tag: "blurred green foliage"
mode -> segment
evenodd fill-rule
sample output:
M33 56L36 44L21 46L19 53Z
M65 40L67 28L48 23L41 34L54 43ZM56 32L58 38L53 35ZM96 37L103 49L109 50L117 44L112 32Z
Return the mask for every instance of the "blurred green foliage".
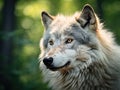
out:
M15 7L15 11L14 12L16 17L15 18L15 28L14 32L9 33L8 32L7 37L13 37L13 47L12 52L13 58L11 59L13 63L9 65L5 68L0 71L10 83L7 84L10 84L10 90L51 90L49 89L48 89L46 84L43 83L41 73L39 69L39 62L38 57L40 52L39 45L39 41L43 33L43 28L40 17L40 13L43 11L46 11L52 14L52 15L56 15L58 13L62 13L66 15L70 15L77 11L80 11L82 8L84 4L88 3L92 5L99 16L101 14L96 10L99 8L96 3L99 1L97 0L17 0ZM120 43L120 39L119 41L120 36L120 32L119 28L120 22L120 0L102 0L99 2L102 2L101 7L102 5L103 17L100 19L105 22L105 27L110 28L110 30L114 32L117 39L118 43ZM0 14L3 14L1 13L4 1L5 0L0 0ZM4 86L1 81L0 86L0 90L5 90L5 86ZM0 23L2 26L1 18L2 18L0 15ZM5 38L6 38L6 36L2 36Z

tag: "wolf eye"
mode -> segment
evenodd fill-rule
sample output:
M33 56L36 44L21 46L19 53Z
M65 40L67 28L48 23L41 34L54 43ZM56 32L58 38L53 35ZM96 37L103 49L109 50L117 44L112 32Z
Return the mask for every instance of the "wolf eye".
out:
M74 40L72 38L68 38L65 42L67 44L72 42Z
M51 45L55 44L54 43L53 40L50 40L49 43Z

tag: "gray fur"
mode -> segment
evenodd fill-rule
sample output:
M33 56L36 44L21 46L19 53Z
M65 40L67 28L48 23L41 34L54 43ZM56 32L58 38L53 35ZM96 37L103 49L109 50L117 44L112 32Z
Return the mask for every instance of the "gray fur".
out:
M45 27L45 31L40 45L41 49L41 53L40 58L41 56L40 62L41 60L40 66L41 70L42 70L45 82L49 82L49 86L54 90L120 90L120 47L116 44L114 39L112 33L103 28L103 25L100 23L98 18L91 7L88 5L86 5L81 12L72 16L67 16L59 15L54 18L50 23L47 23L47 27ZM43 59L46 57L54 57L54 59L58 58L59 60L57 61L62 62L60 61L66 62L65 58L67 58L71 61L70 65L59 69L55 71L53 71L49 69L43 64ZM84 19L86 19L87 21L84 11L85 9L86 11L85 12L89 12L93 15L90 15L91 19L95 22L91 24L93 21L88 22L86 26L82 27L83 23L79 22L76 18L85 21ZM74 39L74 40L71 44L66 45L65 43L65 39L69 37ZM48 42L49 42L50 38L54 40L54 45L50 46ZM55 62L54 66L57 67L56 65L59 65L60 63ZM45 23L44 21L43 19L43 23ZM58 56L61 55L61 57ZM71 53L68 52L70 51Z

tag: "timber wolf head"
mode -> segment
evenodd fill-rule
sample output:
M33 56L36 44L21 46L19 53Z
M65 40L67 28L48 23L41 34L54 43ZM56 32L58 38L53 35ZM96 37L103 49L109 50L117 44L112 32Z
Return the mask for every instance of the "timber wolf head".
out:
M41 68L47 69L51 71L54 71L67 72L77 67L78 67L81 69L87 68L92 63L97 62L95 58L100 58L96 55L100 53L96 53L99 49L99 43L98 36L95 34L99 31L97 30L99 21L93 9L90 5L85 5L80 13L76 13L72 16L66 16L60 15L54 16L50 15L46 12L42 12L41 17L42 15L42 21L45 28L43 37L40 42L41 52L40 59L41 57Z
M119 85L120 85L119 80L120 60L120 50L119 46L115 43L112 33L107 31L108 30L104 29L102 23L100 23L98 18L93 9L90 5L85 5L82 10L81 12L76 13L72 16L65 16L61 15L53 16L45 12L42 12L41 17L42 15L42 21L45 28L43 36L40 42L41 53L40 58L40 66L45 77L45 81L49 81L49 86L52 86L54 90L120 90Z

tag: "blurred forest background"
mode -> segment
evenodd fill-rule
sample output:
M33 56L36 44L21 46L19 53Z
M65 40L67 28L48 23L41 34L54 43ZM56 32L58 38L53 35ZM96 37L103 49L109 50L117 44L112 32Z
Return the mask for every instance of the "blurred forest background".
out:
M94 8L96 12L101 19L101 21L105 23L105 27L106 27L115 33L116 39L117 42L120 43L120 0L0 0L0 90L49 90L51 89L47 88L47 85L42 82L42 78L41 73L39 69L39 65L38 58L40 52L39 45L39 40L41 37L43 33L43 27L41 23L40 16L40 12L44 10L47 11L53 15L55 15L58 13L62 13L66 15L68 15L72 14L76 11L80 11L82 9L83 5L87 3L91 4Z

